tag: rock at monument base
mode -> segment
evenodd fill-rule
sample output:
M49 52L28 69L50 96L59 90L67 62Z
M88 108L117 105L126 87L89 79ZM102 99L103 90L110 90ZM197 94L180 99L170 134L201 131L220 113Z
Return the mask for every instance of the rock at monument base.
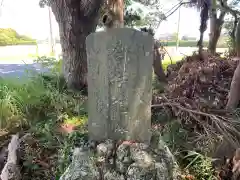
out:
M123 175L121 175L114 171L107 171L104 176L104 180L125 180Z
M100 176L100 175L93 159L89 151L84 151L79 148L75 148L73 156L72 161L70 165L65 172L61 177L60 180L95 180L99 178Z
M151 147L147 145L142 143L124 144L120 144L114 149L112 149L111 156L107 157L106 154L97 151L95 153L88 151L80 151L79 149L75 150L75 153L73 157L73 161L60 180L178 180L178 168L173 156L170 152L168 148L164 145L162 141L159 141L158 149L151 149ZM107 141L97 145L105 150L109 147L115 147L113 144L111 145L108 143L112 141L107 140Z

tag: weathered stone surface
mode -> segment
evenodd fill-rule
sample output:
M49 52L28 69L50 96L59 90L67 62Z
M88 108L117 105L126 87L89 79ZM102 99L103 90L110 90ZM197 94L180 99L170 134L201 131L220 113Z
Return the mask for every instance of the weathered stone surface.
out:
M122 160L126 157L129 157L130 155L130 146L126 144L120 144L116 151L117 159L120 161L124 161Z
M131 163L125 163L121 161L117 160L116 161L116 171L121 173L124 174L126 173L128 168Z
M107 171L105 175L104 176L104 180L125 180L123 175L121 175L114 171Z
M152 157L148 152L141 150L136 150L131 152L131 156L133 160L137 165L138 163L138 166L148 168L154 166L154 161Z
M70 166L64 174L61 180L92 180L97 177L100 177L105 180L178 180L178 168L173 157L171 153L164 143L160 139L157 149L152 149L151 146L145 145L141 143L126 144L122 143L117 147L112 149L109 157L98 153L92 154L88 152L84 152L77 150L73 158L73 161ZM111 141L107 141L100 144L106 144ZM92 159L93 155L95 160Z
M84 151L79 148L76 148L73 155L72 162L65 172L61 177L60 180L95 180L99 178L100 176L98 169L95 165L96 162L92 159L92 155L91 154L89 151Z
M97 141L109 139L117 140L121 139L128 140L132 140L149 143L151 134L150 132L151 122L151 101L152 95L151 91L152 77L153 49L153 38L147 34L133 29L125 28L115 29L104 32L100 32L94 33L88 36L86 42L88 62L88 88L89 122L88 126L90 139Z
M99 143L101 144L97 145L97 152L99 156L110 157L112 152L114 148L114 145L112 140L108 140L103 143Z
M146 169L140 166L136 163L134 163L130 165L127 173L127 180L156 180L156 170L152 169Z

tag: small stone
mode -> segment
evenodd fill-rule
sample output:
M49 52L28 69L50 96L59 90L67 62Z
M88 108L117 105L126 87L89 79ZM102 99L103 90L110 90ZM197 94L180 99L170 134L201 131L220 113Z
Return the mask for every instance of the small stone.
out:
M117 149L116 153L117 157L117 159L120 161L124 161L122 160L126 157L129 157L130 155L130 146L127 144L121 144Z
M124 180L124 176L117 173L118 172L112 171L107 171L104 175L104 180Z
M149 145L144 143L137 143L138 148L142 150L147 150L149 147Z
M87 144L89 149L95 149L96 147L96 143L97 145L96 141L89 141Z
M126 164L122 162L117 160L116 163L116 170L121 173L124 174L126 173L128 168L130 164Z
M108 150L105 144L104 143L100 143L102 144L97 145L97 152L98 156L106 156L108 151Z
M96 180L100 175L96 166L95 165L94 159L89 151L84 151L79 148L76 148L74 151L72 161L70 165L61 177L60 180Z
M168 180L171 175L171 174L168 173L172 170L169 171L167 166L166 163L162 162L160 163L155 163L155 167L157 172L157 179L155 180Z
M114 165L114 160L115 159L112 158L108 159L109 165Z
M127 178L127 180L155 180L156 175L156 171L154 170L147 170L144 168L139 166L138 164L134 163L133 164L129 166L126 176Z
M106 162L106 161L105 157L100 156L100 157L97 158L97 163L102 163Z
M124 157L122 161L123 163L127 164L131 164L132 161L130 157L128 156L129 157Z
M113 142L111 140L107 140L103 143L99 143L101 144L97 145L97 152L98 156L110 157L112 155L114 147Z
M143 150L140 150L139 147L132 147L130 148L131 156L132 160L140 166L147 168L151 168L154 164L154 161L151 155L147 152Z
M145 151L137 151L139 152L135 152L137 153L132 155L132 159L141 166L146 168L150 168L154 165L154 161L151 156L152 155L150 155Z

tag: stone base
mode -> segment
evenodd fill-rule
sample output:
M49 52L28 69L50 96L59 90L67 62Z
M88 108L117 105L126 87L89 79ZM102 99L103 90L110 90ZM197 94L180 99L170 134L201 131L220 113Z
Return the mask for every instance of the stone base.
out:
M141 143L132 143L127 141L115 144L110 140L105 141L105 142L98 144L94 152L88 149L84 150L79 148L75 149L72 162L66 171L59 180L174 180L178 179L178 169L173 157L171 153L161 140L155 148Z

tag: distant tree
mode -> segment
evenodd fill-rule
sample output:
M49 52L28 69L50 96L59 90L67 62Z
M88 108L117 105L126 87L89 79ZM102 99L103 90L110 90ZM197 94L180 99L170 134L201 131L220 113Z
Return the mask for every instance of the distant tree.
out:
M227 11L232 16L225 21L224 27L227 31L230 37L230 54L235 55L236 55L237 51L236 46L236 31L238 22L240 18L240 11L233 7L238 7L240 4L240 0L233 0L229 5L225 3L226 4L222 3L221 7Z
M196 38L194 37L192 37L184 35L185 36L182 36L181 40L186 41L196 41Z
M176 41L178 38L178 33L176 32L171 35L171 40L172 40Z
M234 16L236 17L231 17L226 20L224 24L224 29L226 30L229 37L228 43L229 49L229 54L232 55L236 55L236 30L239 18L238 16Z
M8 28L0 28L0 46L13 45L30 44L36 44L36 40L33 39L27 36L23 35L19 35L14 29Z

